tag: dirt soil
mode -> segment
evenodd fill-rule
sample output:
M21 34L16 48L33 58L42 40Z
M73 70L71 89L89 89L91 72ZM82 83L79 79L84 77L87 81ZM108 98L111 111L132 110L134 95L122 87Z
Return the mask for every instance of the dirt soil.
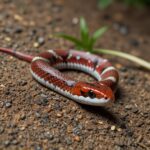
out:
M120 80L118 90L116 96L116 101L114 105L110 107L95 107L80 105L38 84L32 77L29 71L29 64L2 53L0 55L0 149L31 149L40 150L44 149L55 150L84 150L99 150L103 149L114 150L150 150L150 75L148 71L126 60L106 55L104 57L108 58L118 69L120 74ZM53 49L57 48L66 49L73 48L73 45L67 41L53 37L53 33L63 32L77 36L79 36L79 26L78 22L80 16L84 16L88 23L92 32L99 27L105 25L109 25L110 29L101 39L97 44L97 47L121 50L140 57L148 61L150 60L150 43L149 39L150 35L150 10L127 9L126 7L117 4L101 12L97 7L96 0L82 0L78 1L70 0L27 0L23 1L17 0L0 0L0 46L3 47L15 48L19 51L31 54L37 54L48 49ZM87 81L92 80L91 77L79 72L73 71L68 71L64 73L75 79Z

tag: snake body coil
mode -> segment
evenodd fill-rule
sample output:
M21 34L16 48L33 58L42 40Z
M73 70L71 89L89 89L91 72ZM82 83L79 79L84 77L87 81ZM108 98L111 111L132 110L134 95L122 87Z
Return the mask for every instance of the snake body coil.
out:
M16 57L20 59L31 63L30 71L32 75L38 82L51 89L71 99L75 100L75 101L83 104L99 106L103 106L113 102L114 100L114 93L116 89L118 83L119 77L117 70L115 69L107 59L104 59L96 55L85 52L78 51L72 50L67 51L61 50L49 50L40 54L37 56L32 56L28 55L8 49L4 48L0 48L0 51L7 53ZM93 76L97 81L90 83L80 81L78 82L74 80L67 77L58 70L62 70L63 69L70 69L79 70L89 74Z

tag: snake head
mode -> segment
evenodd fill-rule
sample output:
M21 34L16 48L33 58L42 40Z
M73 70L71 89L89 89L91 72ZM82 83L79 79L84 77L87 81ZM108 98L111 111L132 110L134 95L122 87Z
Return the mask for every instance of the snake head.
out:
M75 96L76 101L81 103L85 104L97 106L102 106L112 103L114 100L114 94L111 88L109 87L104 84L98 83L100 84L88 83L83 82L79 82L73 87L72 92Z

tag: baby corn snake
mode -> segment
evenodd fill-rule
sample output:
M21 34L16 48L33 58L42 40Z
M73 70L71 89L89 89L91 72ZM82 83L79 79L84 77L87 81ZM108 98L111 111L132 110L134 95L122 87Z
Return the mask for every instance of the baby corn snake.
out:
M10 49L4 48L0 48L1 52L7 53L20 59L31 63L30 71L35 80L36 80L43 85L66 97L70 98L79 103L89 105L100 106L104 106L113 102L115 98L114 99L114 94L116 90L119 78L119 75L117 71L111 64L107 59L104 59L96 55L81 51L71 50L67 51L63 50L50 50L41 53L37 56L33 56L24 54ZM91 83L87 82L79 81L78 82L68 77L59 71L63 69L70 69L79 70L89 74L94 77L97 81Z

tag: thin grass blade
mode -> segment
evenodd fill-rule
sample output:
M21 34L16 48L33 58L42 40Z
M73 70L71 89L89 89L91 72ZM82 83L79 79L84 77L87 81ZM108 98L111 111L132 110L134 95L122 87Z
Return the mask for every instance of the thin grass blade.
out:
M108 29L109 28L105 26L101 28L100 28L96 31L94 32L92 37L93 45L97 40L97 39L101 37Z
M81 41L74 37L66 34L60 33L55 36L60 37L67 40L72 42L73 43L77 46L79 47L83 47L83 45Z
M81 40L84 44L85 43L89 42L89 32L87 24L84 18L82 16L80 19L80 28Z

